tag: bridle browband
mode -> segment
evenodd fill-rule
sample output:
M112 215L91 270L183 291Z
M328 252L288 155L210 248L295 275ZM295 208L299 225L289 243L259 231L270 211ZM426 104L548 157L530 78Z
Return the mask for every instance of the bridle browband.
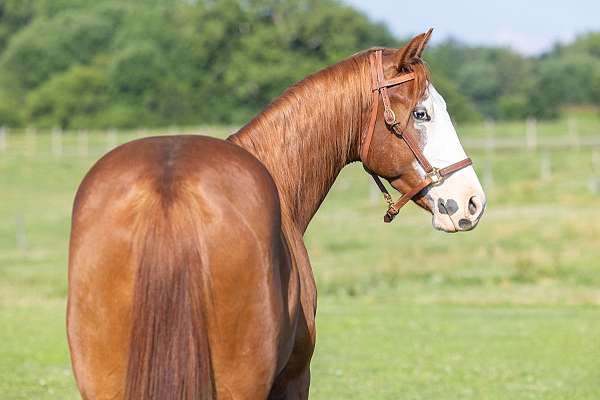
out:
M368 128L361 144L360 157L366 171L370 174L381 191L385 200L388 204L388 209L384 217L384 222L390 223L406 203L427 187L441 184L447 176L472 164L471 158L467 158L441 169L432 166L420 148L418 140L408 131L403 132L400 127L395 114L391 107L388 91L388 87L395 86L415 79L415 72L406 73L391 79L385 79L384 75L382 57L382 49L377 49L369 57L372 85L372 108ZM394 203L390 194L377 174L371 171L366 167L366 163L377 119L379 103L380 94L384 108L384 120L387 128L404 140L427 175L421 182L402 195L398 201Z

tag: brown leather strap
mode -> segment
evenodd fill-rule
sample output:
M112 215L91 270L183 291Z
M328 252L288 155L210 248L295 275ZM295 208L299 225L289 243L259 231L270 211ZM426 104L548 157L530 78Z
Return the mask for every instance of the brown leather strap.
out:
M387 189L379 177L379 176L370 171L365 168L366 171L371 175L375 182L378 187L382 193L387 195L391 197Z
M387 87L404 83L416 78L413 72L407 73L397 77L386 80L383 73L382 50L376 50L369 58L371 73L372 102L371 111L368 127L361 143L360 156L362 162L366 164L368 157L369 151L374 131L377 118L379 102L379 93L384 104L384 118L388 124L395 124L395 115L392 110L387 91Z
M388 223L392 222L395 217L399 212L401 208L405 205L414 197L420 192L431 184L432 182L431 178L427 177L425 179L406 193L401 196L399 200L395 203L389 206L387 211L384 217L384 222Z
M392 109L388 93L388 86L382 85L381 87L380 83L385 81L382 58L382 51L378 50L375 54L375 62L377 73L377 82L375 86L379 87L378 91L380 92L384 108L384 120L388 125L393 126L396 122L396 117Z
M398 125L393 126L394 131L398 136L402 137L420 164L427 173L432 172L433 168L425 156L420 149L418 140L408 131L404 132L400 132Z
M411 80L415 79L415 75L412 71L411 73L407 73L397 77L382 81L383 82L377 82L375 87L373 89L374 91L384 87L388 87L393 86L407 82Z
M390 194L378 175L369 170L365 166L365 169L372 177L378 187L383 194L385 199L388 203L388 209L384 218L384 222L388 223L392 221L402 207L421 191L432 183L431 178L427 177L416 186L400 197L400 199L394 203Z
M439 170L439 174L443 177L450 175L455 172L462 169L472 165L472 161L469 157L465 159L446 167Z
M362 162L364 163L368 160L368 155L375 127L377 117L379 100L378 91L372 91L372 100L371 113L369 123L367 130L361 145L360 157ZM374 87L377 83L377 75L376 68L373 57L370 57L369 59L371 71L372 87Z

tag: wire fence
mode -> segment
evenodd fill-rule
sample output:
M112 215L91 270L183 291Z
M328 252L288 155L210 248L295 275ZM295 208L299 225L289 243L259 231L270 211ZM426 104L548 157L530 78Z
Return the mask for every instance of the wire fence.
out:
M578 135L575 124L569 122L567 131L560 135L538 135L537 121L530 119L525 122L523 134L507 136L500 133L493 122L483 123L480 134L463 137L461 140L467 152L477 152L483 181L487 188L493 188L495 183L493 159L496 154L516 152L535 155L538 160L538 178L542 181L548 181L552 178L556 163L554 154L563 151L585 150L591 152L591 165L588 186L590 191L595 194L600 193L600 132L595 135ZM57 128L49 131L30 128L18 130L0 128L0 155L9 154L26 157L45 156L60 158L76 157L85 159L99 157L120 144L136 139L149 136L171 134L200 134L224 137L236 130L232 127L214 127L182 129L174 127L162 130L134 130L120 131L115 129L101 130L86 130L66 131Z
M57 128L50 130L39 130L34 128L18 129L12 129L0 127L0 154L13 154L26 156L41 155L50 155L57 158L66 157L97 157L119 145L129 141L149 136L179 134L198 134L223 137L236 130L226 127L187 128L183 129L174 127L160 130L139 129L135 130L119 130L115 129L101 130L64 130Z
M559 135L540 135L537 128L538 124L535 119L528 119L526 123L524 131L522 135L512 136L504 136L498 134L495 123L489 121L484 124L481 133L475 137L466 137L461 139L466 148L478 150L525 150L533 152L539 150L550 149L595 148L600 147L600 125L597 133L592 135L588 134L584 136L579 134L576 127L576 123L570 119L568 123L568 129L563 133Z

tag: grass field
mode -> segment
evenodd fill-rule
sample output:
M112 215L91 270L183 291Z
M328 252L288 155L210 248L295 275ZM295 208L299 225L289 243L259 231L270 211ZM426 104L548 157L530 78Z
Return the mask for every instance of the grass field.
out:
M494 173L486 187L489 198L488 214L474 232L452 236L431 230L430 217L415 207L408 207L391 226L381 223L384 206L372 190L370 180L357 164L345 169L308 231L307 241L319 287L318 342L313 367L312 399L600 399L600 214L600 195L589 189L590 182L600 176L590 149L567 149L543 154L517 151L489 153L482 151L470 152L479 170L484 166ZM77 185L94 160L107 148L107 135L91 132L86 138L86 152L76 135L64 135L61 156L52 156L50 134L10 136L6 151L0 154L0 283L0 399L62 399L77 398L68 358L65 334L66 262L70 207ZM541 175L541 157L549 157L552 162L551 174ZM577 124L592 132L593 119ZM135 133L119 135L119 142L135 137ZM464 127L469 136L479 131L474 127ZM209 131L224 136L224 128ZM566 123L558 121L555 130ZM498 124L497 134L505 128Z

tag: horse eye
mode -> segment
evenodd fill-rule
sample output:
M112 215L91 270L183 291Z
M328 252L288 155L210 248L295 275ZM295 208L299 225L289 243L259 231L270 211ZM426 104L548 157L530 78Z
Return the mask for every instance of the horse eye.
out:
M416 120L422 121L426 121L430 120L429 116L426 110L420 109L418 109L413 111L413 115Z

